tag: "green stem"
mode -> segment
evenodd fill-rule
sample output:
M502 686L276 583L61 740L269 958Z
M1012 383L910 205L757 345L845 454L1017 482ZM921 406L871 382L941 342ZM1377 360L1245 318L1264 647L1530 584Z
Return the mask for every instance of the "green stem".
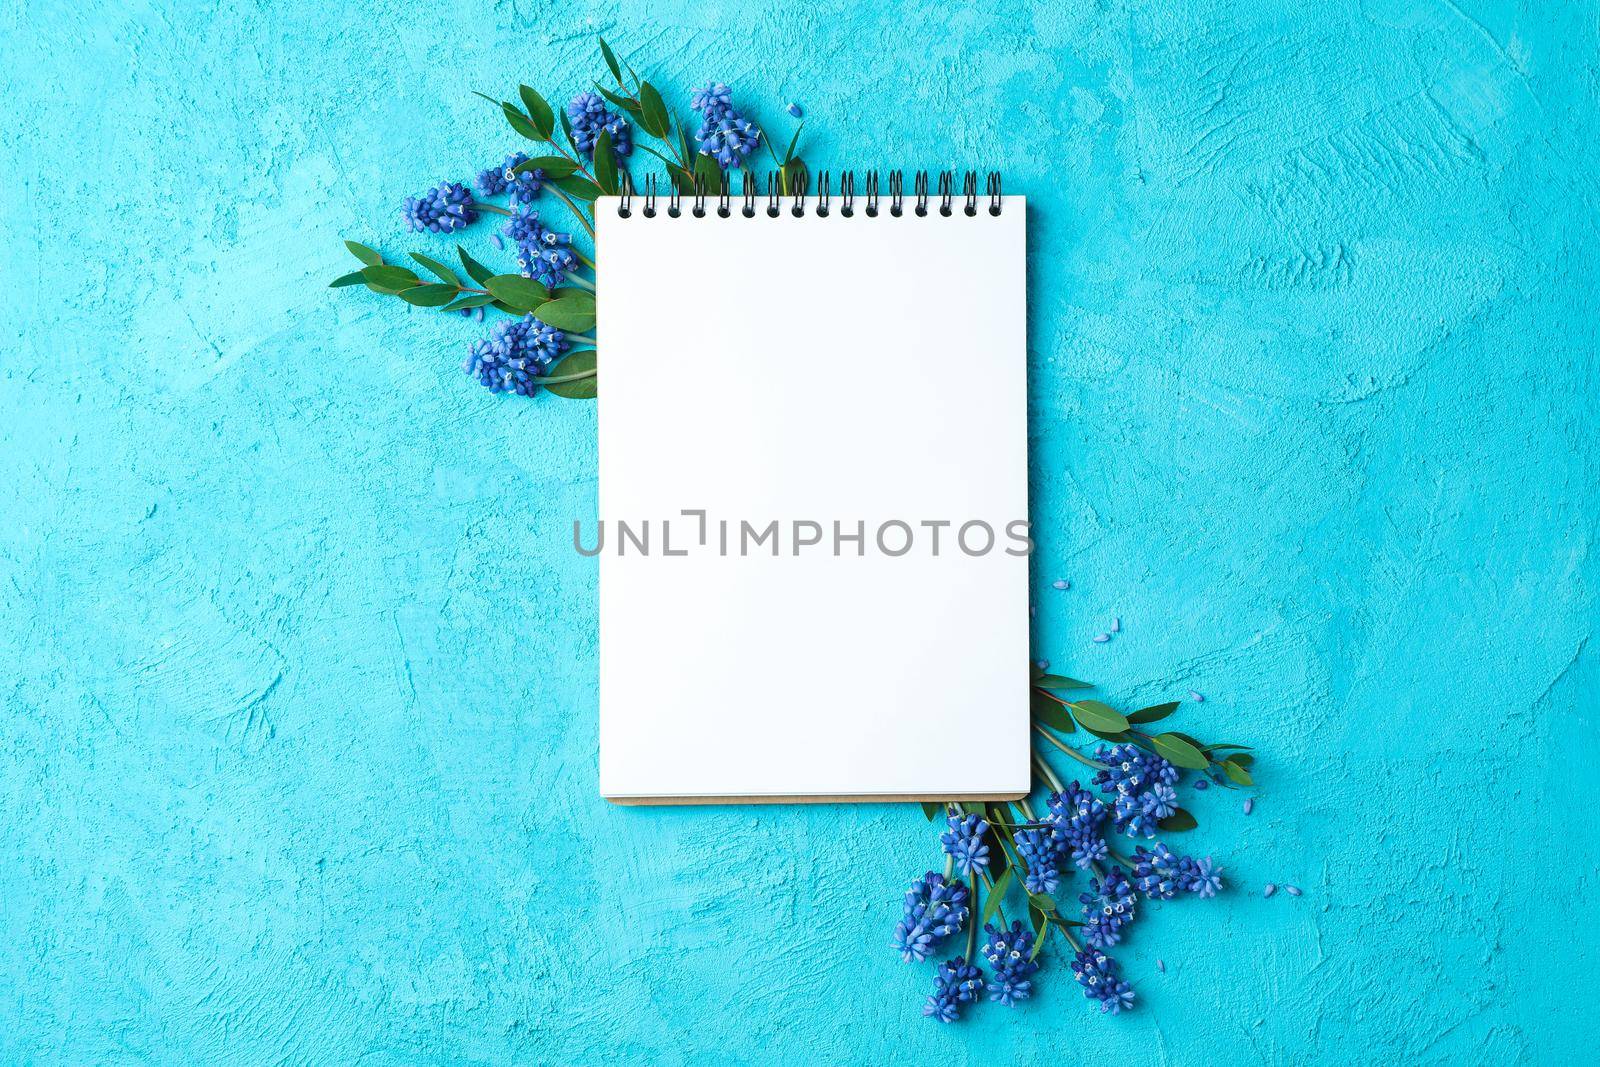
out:
M997 840L1003 852L1007 855L1008 863L1019 872L1024 872L1028 869L1026 864L1022 860L1016 848L1014 835L1010 829L1001 823L1002 834L997 835ZM1009 840L1010 848L1006 847Z
M678 158L683 170L692 174L693 170L689 161L684 154L683 143L687 138L686 131L683 136L673 136L675 126L680 130L684 129L676 115L671 115L668 130L668 137L665 142L671 147L674 154Z
M1032 756L1035 767L1039 770L1053 791L1057 793L1062 792L1064 788L1063 784L1043 758L1036 750Z
M569 333L566 336L567 340L578 343L586 343L592 345L597 344L596 339L592 336L583 334Z
M474 210L498 214L505 216L512 216L513 212L509 210L495 205L473 201L468 204L469 208Z
M569 272L566 276L568 281L573 284L590 292L595 292L595 285L574 273Z
M599 184L584 166L579 158L563 149L552 135L547 142L554 150L574 164L578 172L583 175L596 185Z
M1027 798L1021 798L1016 802L1026 818L1030 823L1037 821Z
M561 384L595 377L597 372L592 370L567 375L561 375L546 377L535 377L530 380L534 383L541 385Z
M994 891L994 880L987 870L983 870L983 879L992 895ZM996 905L996 913L1004 926L1009 926L1003 908L1003 904Z
M579 261L592 270L596 270L596 265L595 261L586 255L580 249L568 248Z
M1072 758L1089 767L1099 770L1109 769L1108 765L1085 756L1074 748L1065 744L1056 738L1043 727L1035 724L1034 729L1053 745Z
M551 189L559 199L563 201L592 239L595 235L595 231L592 225L570 197L560 190L552 186Z
M977 929L982 912L981 905L980 880L975 872L969 879L972 896L966 952L966 962L970 965L975 951Z

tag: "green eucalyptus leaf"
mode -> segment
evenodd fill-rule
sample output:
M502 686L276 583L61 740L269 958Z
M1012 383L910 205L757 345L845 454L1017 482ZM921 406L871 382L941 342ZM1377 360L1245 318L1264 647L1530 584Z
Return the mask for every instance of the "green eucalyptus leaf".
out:
M1158 820L1158 826L1161 830L1169 832L1183 832L1194 829L1198 826L1198 822L1192 814L1183 808L1177 808L1173 815Z
M578 174L567 177L553 180L550 184L576 199L592 202L602 194L601 190L592 182Z
M521 112L509 103L502 103L502 109L503 113L508 122L517 133L527 139L536 142L545 140L535 125Z
M1203 770L1207 768L1209 761L1203 752L1189 740L1175 733L1165 733L1151 737L1151 743L1157 754L1178 766L1196 770Z
M473 257L463 248L458 246L458 254L469 277L481 287L490 277L494 276L494 272L482 264Z
M443 282L456 287L460 286L459 278L449 267L437 260L420 253L411 253L412 258L426 268Z
M985 924L990 922L1002 904L1004 896L1013 878L1013 871L1008 867L1004 871L994 878L992 887L984 904L982 916L980 921Z
M549 290L537 281L517 275L496 275L487 279L482 283L497 300L515 309L530 312L549 300Z
M1030 920L1034 934L1034 943L1033 950L1030 956L1030 961L1035 960L1042 950L1049 920L1048 915L1043 911L1035 906L1030 897L1029 910Z
M678 137L681 159L688 161L697 159L696 148L692 145L687 128L680 124L678 128ZM679 191L681 195L690 195L693 191L693 177L695 164L691 163L684 173L675 177L680 183Z
M642 109L640 102L621 94L613 92L596 82L595 89L610 102L628 114L637 117L641 117Z
M344 243L347 249L361 262L366 265L381 265L383 261L380 253L368 246L357 242L346 240Z
M809 182L809 173L805 162L797 157L786 162L782 168L784 179L784 193L791 196L798 192L803 192L807 189Z
M546 301L533 310L537 318L548 325L567 332L585 332L595 326L596 314L593 299L585 300L569 295Z
M341 276L333 281L329 286L331 288L337 288L366 283L366 279L361 271L356 271Z
M647 133L659 139L664 139L670 131L670 120L668 111L660 94L649 82L640 84L639 97L641 106L640 123Z
M604 193L615 196L619 190L617 165L610 131L603 129L596 139L593 156L593 173L595 182Z
M494 302L494 297L483 294L467 294L460 299L443 308L444 311L459 311L488 305Z
M553 134L555 125L554 114L551 107L540 94L527 85L519 85L519 93L531 121L541 140L549 140Z
M1231 744L1220 744L1209 747L1211 751L1215 752L1233 750L1231 751L1249 752L1253 750L1249 746Z
M1238 764L1242 767L1248 769L1253 767L1255 757L1248 753L1242 753L1227 757L1227 760Z
M1042 688L1052 690L1072 690L1093 688L1092 684L1084 682L1068 677L1040 672L1033 680L1033 684Z
M1092 731L1108 733L1120 733L1128 729L1128 720L1103 702L1092 700L1074 702L1071 706L1074 716L1081 725Z
M1046 672L1031 660L1029 664L1030 672L1030 681L1037 681L1039 678L1044 677Z
M459 292L457 286L438 283L432 283L410 287L399 292L400 298L413 305L424 307L441 307L451 302Z
M597 305L594 293L585 289L570 287L552 289L550 299L555 300L564 300L570 307L580 309L585 308L592 313Z
M695 157L694 176L704 193L708 195L713 195L719 192L723 175L723 171L714 157L704 154L700 154Z
M564 108L557 112L558 118L569 146L577 151L576 145L572 131L571 120Z
M604 61L619 85L622 81L620 68L614 53L602 36L598 41Z
M1161 720L1172 714L1179 706L1179 702L1169 702L1148 707L1134 712L1127 716L1127 721L1132 724L1145 724Z
M594 399L597 395L596 351L591 349L569 354L545 372L542 377L551 378L578 375L588 375L571 381L548 384L543 387L552 394L569 399Z
M931 821L937 817L943 809L943 805L935 802L922 802L921 806L927 819Z
M1054 899L1046 895L1029 893L1030 905L1047 914L1054 913L1056 910Z
M367 266L360 272L367 283L386 289L397 291L417 285L419 281L418 276L408 268L395 265L381 265Z
M536 170L543 171L545 179L552 180L565 177L576 172L578 165L574 161L560 155L547 155L528 159L512 168L514 175Z
M1235 760L1231 758L1223 761L1222 766L1225 775L1236 784L1248 786L1254 784L1252 774Z
M1030 707L1034 721L1059 732L1070 733L1076 731L1076 725L1064 706L1033 688L1030 692Z

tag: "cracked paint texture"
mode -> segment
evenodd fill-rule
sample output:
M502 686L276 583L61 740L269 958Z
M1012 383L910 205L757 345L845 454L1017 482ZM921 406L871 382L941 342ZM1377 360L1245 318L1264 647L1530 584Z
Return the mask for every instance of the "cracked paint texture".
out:
M363 3L20 0L1 11L0 285L8 295L0 367L0 1061L8 1063L1108 1063L1579 1062L1595 1048L1596 758L1597 337L1600 12L1590 3L1062 0L932 10L921 4ZM399 200L441 177L465 178L516 145L500 119L468 90L509 94L519 79L564 96L600 72L595 33L604 32L683 107L690 84L719 77L777 131L788 99L807 107L809 156L820 166L995 167L1031 201L1031 438L1037 615L1033 652L1131 706L1202 691L1178 728L1259 747L1255 814L1219 789L1196 797L1202 827L1182 842L1227 864L1227 896L1151 909L1119 955L1143 1002L1118 1019L1093 1014L1052 947L1033 1002L942 1028L918 1016L933 969L900 964L887 945L904 883L938 856L915 806L622 810L596 796L596 568L566 547L572 521L595 511L594 408L493 398L459 373L462 349L482 328L324 284L350 267L339 238L368 239L393 257L450 243L401 234ZM796 316L827 300L827 287L793 278ZM684 287L714 323L715 278ZM846 358L818 352L818 389ZM480 224L467 246L500 264ZM1267 880L1305 888L1263 901Z

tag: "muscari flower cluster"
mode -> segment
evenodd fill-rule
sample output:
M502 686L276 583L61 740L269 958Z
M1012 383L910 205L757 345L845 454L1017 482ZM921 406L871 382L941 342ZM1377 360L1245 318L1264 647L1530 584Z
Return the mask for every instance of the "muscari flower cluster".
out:
M989 828L988 823L976 815L970 814L962 818L951 816L947 819L948 830L940 836L944 851L953 859L956 870L970 877L977 868L987 869L989 862L989 849L983 839Z
M520 319L500 321L488 336L473 343L463 367L493 392L512 392L531 397L540 387L534 379L542 375L569 347L564 333L537 320L530 314Z
M457 182L443 182L420 195L406 198L403 209L403 217L410 230L448 233L458 231L477 219L477 214L473 207L471 192L465 185Z
M1103 951L1118 944L1137 913L1138 896L1167 901L1182 893L1210 898L1221 888L1221 869L1208 858L1181 857L1161 842L1136 847L1132 860L1114 856L1105 837L1113 830L1135 837L1151 837L1158 822L1177 810L1176 786L1181 772L1169 761L1128 744L1102 748L1095 754L1106 767L1093 778L1104 799L1074 780L1048 797L1048 816L1012 834L1023 884L1029 894L1052 895L1072 866L1092 873L1088 891L1080 893L1082 947L1077 946L1070 968L1085 997L1099 1004L1103 1012L1116 1013L1133 1005L1135 995L1115 960ZM940 964L922 1014L946 1022L954 1022L982 991L1006 1007L1029 997L1038 964L1034 950L1035 933L1014 921L1007 929L986 924L981 954L991 969L986 980L974 961L960 955ZM892 942L905 960L925 960L970 919L970 895L965 885L931 872L913 882ZM971 879L987 872L990 864L989 823L975 814L948 813L940 842L954 869Z
M514 174L514 168L530 159L525 153L518 152L507 156L497 168L493 166L480 171L475 180L476 187L482 195L491 196L509 192L512 202L525 205L533 202L542 188L546 178L545 172L539 168Z
M1130 984L1121 977L1118 961L1093 948L1078 951L1071 964L1072 973L1085 992L1086 998L1099 1002L1103 1013L1116 1014L1133 1004L1135 996Z
M572 142L578 151L591 158L601 131L610 132L614 154L620 159L631 154L631 130L627 122L608 108L603 97L592 91L586 91L573 98L567 106L567 115L570 120Z
M1153 838L1159 821L1177 811L1177 797L1174 787L1179 777L1178 769L1162 757L1142 751L1132 744L1120 744L1112 747L1100 746L1095 757L1109 767L1096 773L1094 782L1102 791L1114 795L1112 818L1117 830L1130 836Z
M759 142L760 130L732 107L730 87L722 83L711 83L691 94L691 108L701 114L701 124L695 137L700 154L713 157L723 170L740 167Z
M520 273L525 277L532 278L551 289L565 281L568 272L576 269L578 261L572 251L570 234L555 232L544 226L536 209L524 207L508 218L501 232L515 244Z
M992 975L987 985L990 1000L1009 1006L1032 995L1031 977L1038 969L1039 965L1033 957L1034 935L1032 931L1025 929L1020 921L1013 921L1009 930L997 930L987 923L984 928L988 938L982 950L992 969Z
M976 1000L984 987L982 971L959 956L940 964L937 970L935 982L935 992L930 995L923 1009L923 1015L937 1018L943 1022L952 1022L959 1018L963 1006Z
M901 953L904 960L922 962L951 934L963 929L969 916L970 893L965 883L947 881L943 875L931 871L914 881L905 896L903 917L895 928L894 947Z

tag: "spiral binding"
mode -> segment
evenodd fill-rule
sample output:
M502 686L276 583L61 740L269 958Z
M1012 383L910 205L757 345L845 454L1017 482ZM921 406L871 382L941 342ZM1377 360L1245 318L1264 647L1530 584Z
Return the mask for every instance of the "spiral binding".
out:
M913 213L920 218L926 216L934 199L940 216L951 217L956 209L955 172L938 172L936 195L930 196L929 172L919 171L914 174L911 197ZM817 176L815 196L811 195L809 176L791 192L789 212L793 217L805 217L808 199L814 201L813 213L820 218L830 217L833 199L832 176L825 170ZM694 178L690 212L696 218L704 217L712 200L718 217L732 217L734 196L729 175L722 173L717 189L709 191L701 175ZM642 214L649 219L657 216L660 190L657 176L646 176L642 198L627 173L622 174L617 214L622 218L632 217L634 199L643 199ZM758 216L758 200L763 198L758 177L744 172L738 196L743 202L739 213L748 219ZM887 173L888 215L902 217L907 200L903 172L896 170ZM848 218L855 215L857 197L855 172L845 171L839 175L838 215ZM883 197L879 171L867 171L863 178L864 212L869 217L878 217ZM970 217L978 214L978 172L968 171L962 174L961 212ZM773 170L766 178L765 215L776 218L783 214L780 174ZM1003 203L1001 175L992 171L986 174L985 192L990 216L1000 216ZM676 182L668 183L666 216L681 217L684 195Z

